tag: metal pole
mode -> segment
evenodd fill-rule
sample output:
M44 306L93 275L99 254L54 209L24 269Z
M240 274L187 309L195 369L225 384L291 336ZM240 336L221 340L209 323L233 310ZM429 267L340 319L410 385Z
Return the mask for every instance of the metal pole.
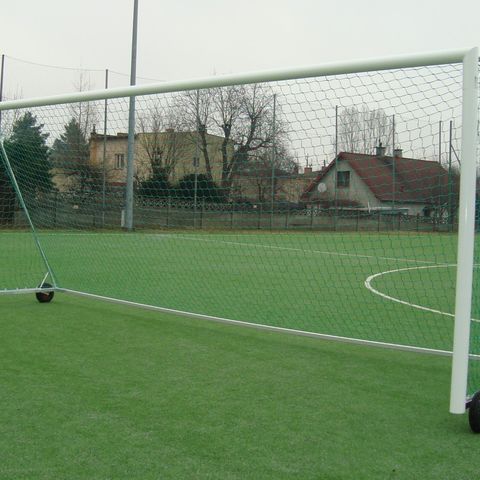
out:
M125 228L129 231L133 230L133 188L134 166L135 129L135 96L131 96L129 104L128 138L127 159L126 192L125 219ZM132 39L131 68L130 85L132 86L136 84L136 67L137 45L138 4L138 0L134 0L133 24Z
M276 104L277 94L273 94L273 117L272 122L273 120L272 131L272 155L271 162L272 160L271 173L271 217L270 226L272 230L273 226L274 197L275 193L275 176L276 154Z
M478 111L478 48L473 48L465 56L463 62L462 134L462 151L459 218L458 249L456 284L455 317L450 406L450 413L464 414L467 389L472 291L474 252L475 202L476 190L476 159Z
M199 106L199 97L200 93L197 89L196 96L196 127L197 131L195 137L195 146L194 169L194 229L196 226L197 203L198 183L198 177L199 155L199 141L200 129Z
M439 160L439 165L442 165L442 156L441 158L442 152L442 122L440 119L439 124L439 152L438 156Z
M438 179L438 190L436 216L440 222L441 205L442 199L442 175L439 174ZM442 164L442 122L440 119L439 124L439 146L438 161L440 167Z
M1 56L1 60L0 79L0 102L2 102L3 98L3 94L4 74L4 70L5 56L3 53ZM2 112L2 111L0 109L0 135L1 133Z
M395 115L392 115L392 214L395 208L396 194L395 189L396 191L396 170L395 147Z
M335 106L335 158L334 188L334 230L336 230L337 219L338 197L337 193L338 173L338 106Z
M105 224L106 196L106 158L107 136L108 112L108 99L105 99L104 106L104 126L103 147L102 170L102 228ZM105 89L108 89L108 82L109 72L107 68L105 71Z
M453 228L453 202L452 195L453 191L452 186L452 140L453 122L454 121L450 120L449 125L449 142L448 165L448 198L447 202L448 206L448 217L449 227L451 231Z

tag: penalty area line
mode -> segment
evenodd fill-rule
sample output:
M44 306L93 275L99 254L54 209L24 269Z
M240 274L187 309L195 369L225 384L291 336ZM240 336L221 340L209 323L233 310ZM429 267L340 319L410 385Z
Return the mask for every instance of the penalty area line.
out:
M432 313L454 318L454 314L412 303L386 294L376 289L372 286L372 281L377 278L385 275L407 271L439 268L456 267L456 264L444 264L440 265L433 265L423 266L409 267L381 272L371 275L364 281L364 286L373 293L387 300ZM475 322L480 322L480 320L472 318L471 320Z

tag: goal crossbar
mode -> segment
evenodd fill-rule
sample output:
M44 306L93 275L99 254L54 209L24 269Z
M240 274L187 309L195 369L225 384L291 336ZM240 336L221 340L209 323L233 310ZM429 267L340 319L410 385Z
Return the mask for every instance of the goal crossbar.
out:
M462 63L470 49L458 49L441 52L433 52L411 55L400 55L387 57L326 63L322 65L270 70L240 74L230 74L187 80L163 82L150 84L80 92L28 99L19 99L0 103L0 111L13 109L55 105L69 103L112 99L116 98L176 92L236 85L291 80L305 78L319 77L403 68L409 68L447 64Z

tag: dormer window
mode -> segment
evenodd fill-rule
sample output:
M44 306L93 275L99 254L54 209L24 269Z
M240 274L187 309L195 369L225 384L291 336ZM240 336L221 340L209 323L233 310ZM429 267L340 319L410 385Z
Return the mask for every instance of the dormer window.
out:
M337 187L340 188L348 188L350 185L350 171L338 171L336 181L337 179Z

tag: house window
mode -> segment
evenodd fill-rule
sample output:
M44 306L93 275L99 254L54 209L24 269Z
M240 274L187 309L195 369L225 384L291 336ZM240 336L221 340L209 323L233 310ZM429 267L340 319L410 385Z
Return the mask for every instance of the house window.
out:
M337 187L342 188L348 188L350 185L350 171L338 171L337 174Z
M115 154L115 169L124 169L125 167L125 155L123 154Z

